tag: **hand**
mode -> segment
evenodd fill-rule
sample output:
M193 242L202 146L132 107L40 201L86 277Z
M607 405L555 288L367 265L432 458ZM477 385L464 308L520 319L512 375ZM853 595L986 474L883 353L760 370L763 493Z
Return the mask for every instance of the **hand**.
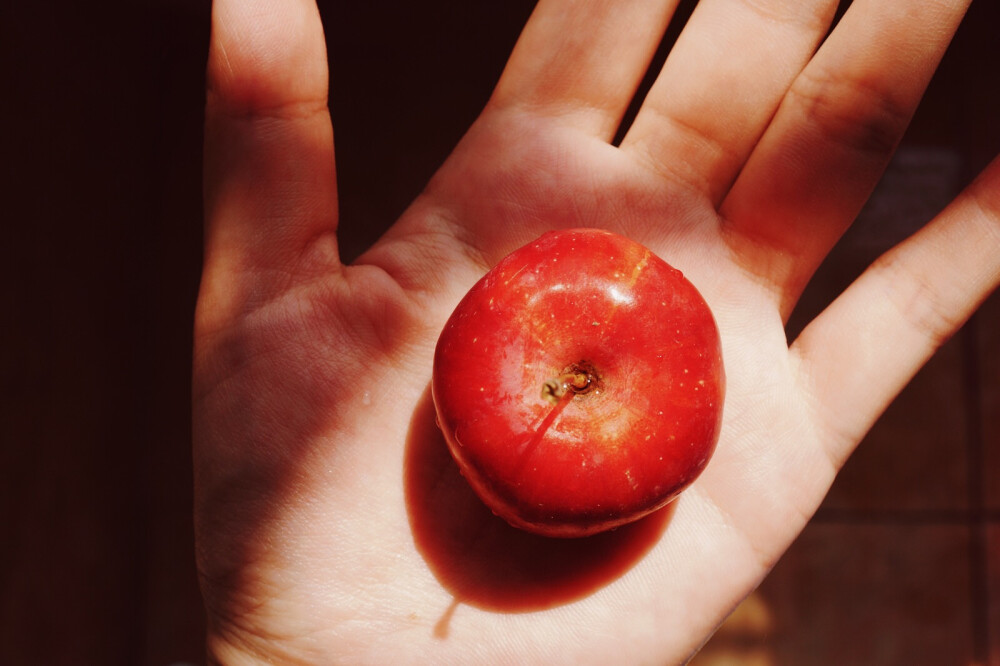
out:
M969 0L856 1L820 49L837 2L702 0L619 147L610 143L677 2L628 0L580 2L540 0L486 109L424 191L385 237L349 267L339 263L332 127L326 105L326 57L318 12L309 0L215 1L206 128L206 265L197 313L194 388L197 544L213 659L228 663L254 658L323 663L679 662L689 657L737 603L757 585L814 513L843 461L904 384L1000 280L1000 163L996 162L930 225L879 260L789 346L783 325L809 278L861 207L880 176ZM513 530L490 514L463 483L434 425L428 390L434 341L450 311L472 283L505 254L553 227L605 227L644 243L686 274L708 300L720 326L729 383L722 437L706 473L669 508L628 528L583 540L546 540Z

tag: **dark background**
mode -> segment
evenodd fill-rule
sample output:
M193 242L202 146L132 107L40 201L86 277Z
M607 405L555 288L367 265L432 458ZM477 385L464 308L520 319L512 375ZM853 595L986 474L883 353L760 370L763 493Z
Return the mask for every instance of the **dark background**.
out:
M201 128L210 7L206 0L119 0L91 3L34 0L0 6L0 153L3 157L2 394L0 410L0 664L163 664L202 661L202 619L192 557L189 380L192 317L201 259ZM995 297L883 418L843 476L815 522L759 593L750 616L770 622L724 629L702 656L765 652L773 663L839 663L845 629L858 649L844 658L889 657L868 663L919 663L939 654L949 663L1000 663L1000 592L997 581L1000 450L999 315ZM342 214L342 247L348 260L373 241L414 197L484 104L533 1L444 0L433 3L321 2L329 47ZM991 43L1000 14L994 2L978 2L964 25L905 141L903 155L860 224L836 250L840 268L821 271L795 321L814 313L875 255L914 229L1000 150L998 80L999 48ZM887 623L842 624L861 604ZM944 599L925 592L942 579L941 567L951 567ZM942 626L928 607L950 612L941 637L926 628ZM938 553L942 529L957 539L956 550ZM870 596L871 581L896 579L881 591ZM919 558L925 538L933 560ZM839 575L837 586L815 583Z

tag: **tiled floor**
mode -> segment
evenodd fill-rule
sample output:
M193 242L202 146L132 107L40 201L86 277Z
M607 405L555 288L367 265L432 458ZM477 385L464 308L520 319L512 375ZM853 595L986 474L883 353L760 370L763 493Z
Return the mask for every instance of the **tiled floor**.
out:
M1000 511L1000 294L994 294L979 311L976 317L979 333L977 342L978 346L978 360L980 369L979 384L981 399L981 434L984 445L982 473L985 505L995 519Z
M928 363L875 426L842 471L815 518L761 586L724 625L693 661L694 666L864 665L881 666L1000 666L1000 473L1000 293L988 300L973 320ZM802 309L790 326L792 334L880 253L925 221L953 195L956 160L938 150L904 148L856 226L842 241L803 299Z
M987 553L988 561L988 620L989 666L1000 666L1000 524L994 521L987 529L988 541Z
M969 531L961 525L835 524L817 523L810 525L773 574L749 600L749 605L766 618L748 632L749 621L743 620L738 633L725 626L695 660L694 665L743 664L873 665L974 664L975 649L968 559ZM739 654L739 647L749 648L750 659L744 661Z

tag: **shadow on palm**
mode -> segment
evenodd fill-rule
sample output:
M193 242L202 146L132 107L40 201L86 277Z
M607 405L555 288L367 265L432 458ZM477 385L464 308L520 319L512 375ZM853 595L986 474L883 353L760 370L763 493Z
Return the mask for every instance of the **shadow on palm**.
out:
M657 543L670 520L671 506L629 526L583 539L554 539L534 535L514 528L496 516L482 503L461 475L434 420L434 408L428 388L414 412L407 439L404 468L407 509L416 547L438 580L460 603L500 612L527 612L565 604L586 597L622 576Z

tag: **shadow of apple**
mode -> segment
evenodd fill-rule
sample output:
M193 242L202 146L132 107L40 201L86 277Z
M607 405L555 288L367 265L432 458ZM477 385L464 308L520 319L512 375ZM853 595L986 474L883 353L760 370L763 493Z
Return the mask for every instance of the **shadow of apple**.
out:
M416 546L439 582L461 603L499 612L527 612L565 604L589 595L623 575L656 544L670 520L671 505L639 521L611 531L580 539L556 539L539 536L511 527L484 505L462 476L436 423L433 405L429 388L421 399L411 422L405 458L405 491L408 514Z

